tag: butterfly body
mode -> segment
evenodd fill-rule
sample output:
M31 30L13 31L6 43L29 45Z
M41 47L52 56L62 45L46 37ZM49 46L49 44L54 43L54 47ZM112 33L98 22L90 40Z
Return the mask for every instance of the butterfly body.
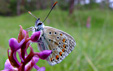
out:
M68 34L60 30L56 29L52 27L47 26L43 26L45 25L38 19L35 24L35 26L33 32L35 32L40 31L41 33L40 39L37 41L38 45L40 51L47 50L52 50L52 52L50 56L46 59L50 65L54 65L60 63L67 55L68 57L68 55L74 48L76 44L74 39L72 38L74 37L72 37Z

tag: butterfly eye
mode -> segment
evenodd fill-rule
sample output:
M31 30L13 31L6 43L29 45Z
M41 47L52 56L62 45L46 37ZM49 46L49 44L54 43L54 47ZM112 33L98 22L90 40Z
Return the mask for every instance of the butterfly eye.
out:
M43 25L41 24L43 23L38 23L38 25L37 26Z

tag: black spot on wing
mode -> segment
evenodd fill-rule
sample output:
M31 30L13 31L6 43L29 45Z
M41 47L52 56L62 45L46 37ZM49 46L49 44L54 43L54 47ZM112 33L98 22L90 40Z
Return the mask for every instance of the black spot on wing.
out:
M51 32L48 33L51 34Z

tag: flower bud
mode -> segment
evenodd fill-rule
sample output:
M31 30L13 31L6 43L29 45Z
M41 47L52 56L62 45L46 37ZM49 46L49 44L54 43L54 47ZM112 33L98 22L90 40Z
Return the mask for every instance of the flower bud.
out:
M16 51L18 49L19 45L18 41L14 38L10 38L12 39L9 39L9 45L12 51Z
M37 42L39 38L41 33L40 32L40 31L33 33L31 37L31 41L33 42Z
M53 52L50 50L45 50L39 53L37 53L38 57L44 60L45 59Z

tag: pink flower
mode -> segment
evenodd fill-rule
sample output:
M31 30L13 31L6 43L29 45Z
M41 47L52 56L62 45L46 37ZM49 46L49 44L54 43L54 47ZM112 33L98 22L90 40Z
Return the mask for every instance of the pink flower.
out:
M10 62L8 58L5 63L5 65L4 70L1 71L17 71L18 69L13 67Z
M41 33L40 32L40 31L33 33L33 35L31 37L32 42L37 42L37 41L39 38Z
M30 45L31 40L33 42L37 42L40 37L41 33L40 32L36 32L30 37L28 36L28 32L27 32L21 28L23 27L21 25L20 27L20 31L18 36L18 40L15 38L13 38L9 39L9 45L11 50L8 49L8 58L5 63L5 66L3 71L9 71L7 70L12 71L28 71L32 69L33 67L39 71L45 71L45 67L41 67L41 68L36 65L36 63L37 63L39 59L43 59L43 60L47 58L51 53L53 51L49 50L45 50L41 52L34 52L32 47ZM16 53L18 53L20 58L21 62L18 61ZM30 46L30 52L31 53L27 54L27 50Z

